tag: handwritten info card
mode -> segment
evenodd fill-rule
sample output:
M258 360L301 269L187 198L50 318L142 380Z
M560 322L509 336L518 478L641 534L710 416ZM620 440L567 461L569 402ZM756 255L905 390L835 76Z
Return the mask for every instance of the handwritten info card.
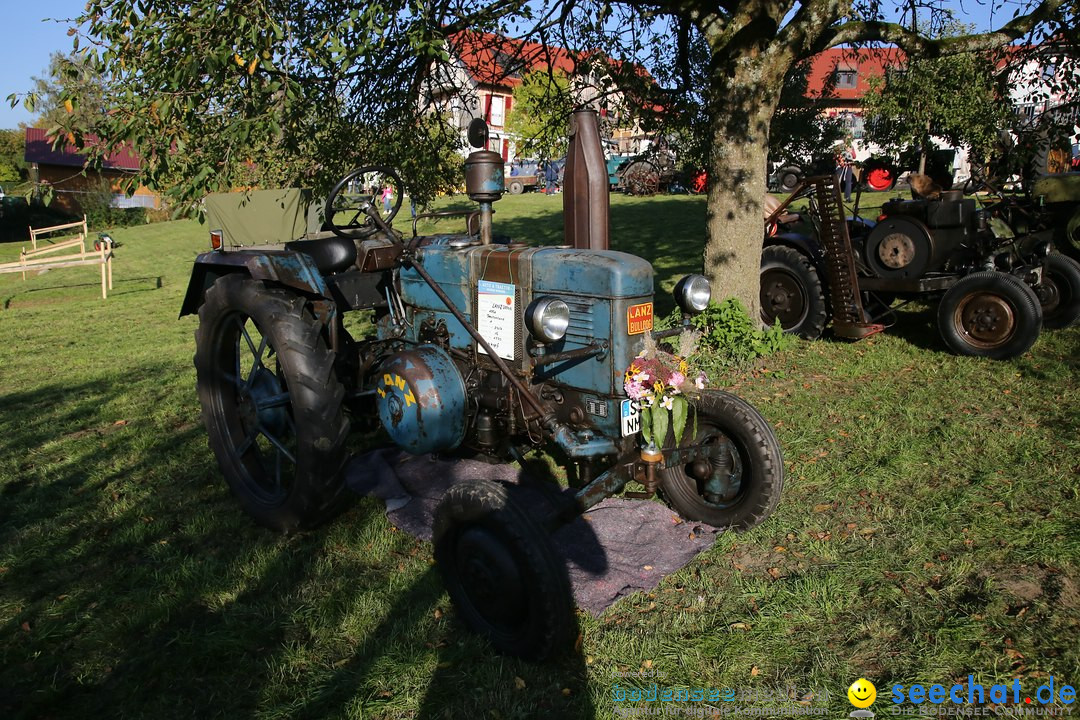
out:
M509 360L515 359L514 329L515 325L515 286L511 284L480 280L478 288L478 300L477 304L478 316L477 328L481 336L488 342L499 357Z

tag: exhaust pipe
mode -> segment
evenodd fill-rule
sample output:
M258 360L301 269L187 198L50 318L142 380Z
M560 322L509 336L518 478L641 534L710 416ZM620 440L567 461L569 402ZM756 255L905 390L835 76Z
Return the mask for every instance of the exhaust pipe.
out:
M571 116L569 147L565 169L563 193L565 242L577 249L604 250L609 249L609 190L607 169L601 145L597 113L591 109L576 109Z

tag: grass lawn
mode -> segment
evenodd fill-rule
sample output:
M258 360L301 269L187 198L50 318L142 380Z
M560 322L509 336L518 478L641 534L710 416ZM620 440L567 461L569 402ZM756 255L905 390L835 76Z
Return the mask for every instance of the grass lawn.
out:
M760 367L721 380L756 405L775 426L785 454L788 481L777 513L749 534L723 534L714 547L651 592L624 599L598 619L580 615L581 651L562 661L535 666L497 656L458 625L431 561L431 546L390 527L377 500L361 499L345 515L316 532L284 538L253 526L230 497L207 447L194 390L193 318L176 319L193 256L206 246L206 227L184 221L116 231L115 291L101 301L96 267L56 270L22 281L17 274L0 276L0 717L608 718L631 703L613 701L613 684L686 688L735 688L744 707L743 694L796 686L832 718L852 711L844 693L862 675L878 686L877 714L886 713L892 684L1020 681L1026 697L1053 675L1056 687L1080 682L1080 328L1044 334L1029 354L1011 362L949 356L935 333L932 308L906 310L891 331L862 342L804 342ZM652 260L661 294L700 263L705 200L682 196L635 199L612 195L612 246ZM561 196L522 195L498 203L495 231L550 244L561 237ZM0 244L0 262L16 258L20 244ZM655 678L624 677L641 669Z

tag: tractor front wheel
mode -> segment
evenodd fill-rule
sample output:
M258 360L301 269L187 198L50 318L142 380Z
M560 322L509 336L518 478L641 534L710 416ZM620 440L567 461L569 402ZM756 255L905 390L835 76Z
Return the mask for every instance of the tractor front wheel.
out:
M681 446L701 445L712 450L708 459L697 458L689 463L660 470L660 488L665 499L684 519L704 522L715 527L747 530L757 525L770 515L779 501L783 484L783 461L780 446L771 427L755 408L739 397L722 391L711 391L704 394L692 409ZM692 429L696 425L697 435L692 437Z
M575 622L572 596L564 562L558 556L548 535L536 521L526 504L515 496L517 488L486 480L466 480L452 486L436 509L433 532L435 559L459 616L465 625L488 640L500 653L532 660L539 660L566 649L574 637Z
M305 299L293 293L241 275L225 275L208 290L199 313L195 359L197 389L210 445L228 484L248 514L264 526L286 532L315 525L340 510L348 496L342 476L349 425L343 410L344 391L334 372L334 355L327 346L319 325Z
M940 302L937 313L939 330L946 345L955 354L1004 359L1020 356L1032 346L1038 337L1042 322L1042 312L1038 298L1028 286L1014 276L1001 272L986 271L973 273L962 278L947 291Z

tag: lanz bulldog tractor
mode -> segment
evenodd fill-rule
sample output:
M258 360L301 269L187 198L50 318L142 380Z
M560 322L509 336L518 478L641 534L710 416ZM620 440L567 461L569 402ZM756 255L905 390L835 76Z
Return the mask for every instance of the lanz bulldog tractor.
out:
M645 259L607 249L607 178L594 112L574 113L565 202L566 247L536 247L497 239L492 230L492 204L504 193L503 161L495 152L474 151L465 162L467 193L480 207L468 214L465 233L418 237L404 237L389 225L402 200L382 216L374 196L349 196L348 188L371 187L370 176L399 181L390 169L365 167L346 175L331 193L326 208L327 232L274 249L225 249L220 233L211 232L214 249L197 257L181 314L198 313L195 362L203 419L222 473L244 508L259 523L282 532L309 527L329 518L348 496L342 476L350 427L377 423L394 444L413 454L467 455L509 461L541 447L566 460L570 488L548 482L543 502L526 501L516 487L485 480L460 482L449 489L434 519L435 557L460 618L503 652L536 660L567 645L574 625L569 584L549 538L551 531L607 497L640 483L639 498L659 492L684 518L720 527L747 529L767 518L779 500L784 475L780 447L770 427L752 405L727 392L706 389L694 395L680 438L674 423L643 435L643 416L656 417L626 395L627 372L648 343L679 331L653 332L653 269ZM708 306L711 288L703 276L687 276L674 293L687 318ZM350 311L373 311L374 321L366 337L351 337L342 318ZM479 120L469 129L473 147L484 146L486 126Z
M936 197L886 202L877 221L845 217L834 178L818 177L804 182L766 218L766 235L761 268L762 320L770 324L778 317L785 330L811 340L820 336L831 317L835 335L857 338L883 327L874 324L890 315L893 301L936 300L938 328L945 345L956 354L1005 359L1021 355L1033 345L1042 328L1064 328L1080 318L1080 263L1052 251L1058 229L1054 217L1037 202L1019 200L1000 194L980 205L961 190L938 192ZM808 235L784 220L786 207L802 196L811 200L806 216L813 232Z

